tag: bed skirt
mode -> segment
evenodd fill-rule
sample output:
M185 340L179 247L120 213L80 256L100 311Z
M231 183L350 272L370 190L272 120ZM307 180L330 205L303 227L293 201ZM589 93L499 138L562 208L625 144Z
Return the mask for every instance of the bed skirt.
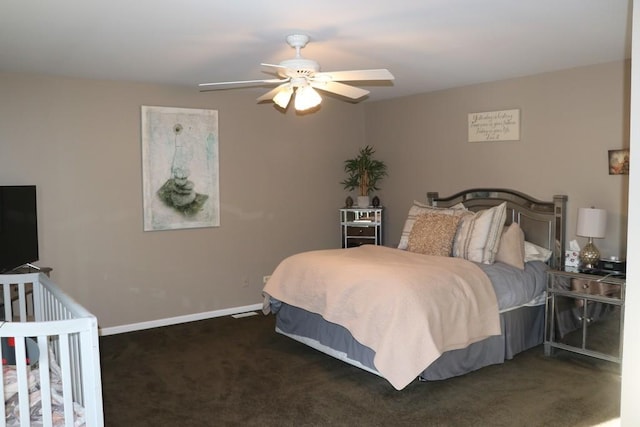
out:
M535 306L525 306L501 313L500 318L502 334L498 336L493 336L462 349L445 352L422 372L419 378L427 381L441 380L465 374L486 366L502 363L519 353L542 343L544 334L544 304ZM357 342L347 329L337 324L326 321L320 315L282 303L276 313L276 331L291 338L353 365L379 375L373 362L375 354L373 350Z

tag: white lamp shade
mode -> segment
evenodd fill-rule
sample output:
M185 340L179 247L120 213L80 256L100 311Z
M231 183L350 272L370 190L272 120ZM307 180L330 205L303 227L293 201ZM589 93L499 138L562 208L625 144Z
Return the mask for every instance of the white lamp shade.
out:
M596 238L604 238L606 229L606 210L593 208L579 208L578 213L577 229L576 233L578 236Z
M286 109L288 105L293 94L293 89L290 85L282 88L274 97L273 100L280 108Z
M318 92L310 86L302 86L297 89L294 103L296 111L303 111L317 106L321 103L322 99Z

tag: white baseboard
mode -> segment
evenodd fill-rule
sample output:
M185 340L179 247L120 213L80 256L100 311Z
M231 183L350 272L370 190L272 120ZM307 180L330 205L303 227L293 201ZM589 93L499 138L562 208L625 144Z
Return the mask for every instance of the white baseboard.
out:
M184 323L231 315L256 310L262 310L263 304L256 304L244 306L186 315L144 322L105 328L99 328L99 335L104 336L142 330Z

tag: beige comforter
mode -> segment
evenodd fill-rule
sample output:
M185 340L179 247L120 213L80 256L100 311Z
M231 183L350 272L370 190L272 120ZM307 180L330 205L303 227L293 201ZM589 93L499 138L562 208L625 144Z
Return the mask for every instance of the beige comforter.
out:
M265 313L270 312L266 300L270 297L321 315L325 320L341 325L350 331L354 338L375 351L374 363L378 372L399 390L405 387L445 351L462 348L493 335L500 334L498 306L494 291L489 279L481 269L471 262L457 258L428 256L381 246L365 245L357 248L315 251L297 254L282 261L265 286Z

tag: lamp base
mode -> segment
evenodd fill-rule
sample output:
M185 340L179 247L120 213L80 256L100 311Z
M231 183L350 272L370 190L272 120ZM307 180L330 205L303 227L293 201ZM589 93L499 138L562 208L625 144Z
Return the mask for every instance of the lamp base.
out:
M593 243L593 239L589 237L589 241L587 244L580 252L579 257L580 263L579 270L592 270L597 268L600 257L600 252Z

